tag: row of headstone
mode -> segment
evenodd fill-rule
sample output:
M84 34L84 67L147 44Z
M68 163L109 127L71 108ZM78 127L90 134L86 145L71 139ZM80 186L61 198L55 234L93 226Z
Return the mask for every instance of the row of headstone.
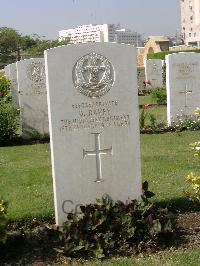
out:
M186 53L182 52L167 55L165 59L166 67L166 79L167 101L167 117L168 125L179 122L183 121L189 117L192 118L195 109L200 107L200 53L188 52ZM150 59L146 61L145 71L146 75L146 79L150 80L152 87L162 87L163 78L162 77L163 65L162 60L156 59Z
M51 146L52 169L53 177L56 224L61 226L66 219L67 214L73 210L77 211L80 205L93 202L103 195L108 195L114 200L120 200L124 201L140 197L141 191L140 154L137 75L136 64L136 52L134 46L110 43L96 43L92 44L71 45L45 50L45 67L42 59L26 60L17 62L17 94L19 98L19 104L25 134L31 128L43 131L48 129L44 121L48 122L46 100L48 104L48 110ZM200 59L198 54L189 53L185 54L168 55L167 60L168 124L175 118L177 113L184 111L187 115L195 108L199 106L200 82L199 76L200 70ZM45 81L45 70L46 72L46 84Z
M66 46L50 49L45 52L45 63L49 122L51 146L52 168L53 177L56 224L61 226L67 217L67 213L73 210L77 212L79 205L93 202L104 195L108 195L114 200L120 200L124 201L139 198L142 190L141 185L140 155L138 96L136 62L136 51L134 46L109 43L95 43ZM19 104L23 126L23 134L28 134L29 129L35 129L41 133L46 127L47 115L46 92L44 66L42 59L18 61L15 66L17 70L17 85L16 93L19 97Z
M22 138L30 138L35 136L39 134L43 136L49 133L48 118L47 97L45 72L44 59L40 58L35 58L33 59L22 60L15 63L11 64L5 67L5 73L7 77L11 80L11 93L12 101L15 106L20 109L20 115L22 127Z

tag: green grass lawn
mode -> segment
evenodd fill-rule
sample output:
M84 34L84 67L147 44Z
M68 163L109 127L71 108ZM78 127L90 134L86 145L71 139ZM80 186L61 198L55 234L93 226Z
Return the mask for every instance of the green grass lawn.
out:
M141 96L137 97L139 98L139 105L151 104L155 104L155 103L152 99L151 95L143 95L145 96Z
M32 145L8 147L0 147L0 193L9 203L9 210L8 215L10 220L22 220L30 218L39 217L47 218L52 216L53 212L53 195L49 144ZM184 177L191 171L200 174L199 158L195 157L189 147L189 143L196 141L200 139L200 132L190 132L170 133L150 135L141 135L142 174L143 180L148 180L150 185L150 190L156 193L155 201L168 201L185 204L183 200L183 190L185 187Z
M156 105L158 106L153 106L147 109L145 109L145 111L147 115L145 122L145 125L151 125L150 120L149 114L153 114L156 119L156 122L159 123L164 123L162 124L167 125L167 107L163 105ZM139 110L139 111L141 115L142 109Z
M18 220L37 217L49 217L53 212L53 200L52 179L51 174L50 151L49 144L43 144L41 145L28 145L24 146L2 147L0 149L0 195L9 202L9 211L8 215L11 220Z
M8 216L11 221L25 221L35 218L41 218L48 219L52 217L54 212L53 205L53 194L50 157L50 149L49 144L38 144L33 145L6 147L0 147L0 193L9 203L9 207ZM191 170L200 175L199 158L194 156L188 145L192 142L196 141L200 139L200 131L192 132L191 131L178 133L152 134L153 135L141 134L141 141L142 173L143 180L148 180L150 185L150 190L156 193L154 201L161 202L170 202L174 204L180 209L184 208L188 211L187 200L183 194L183 190L186 186L184 178ZM192 249L167 250L146 256L141 257L110 259L111 260L100 262L89 262L85 264L89 266L95 265L110 266L127 266L131 265L140 266L162 266L195 266L200 264L200 254L198 246ZM77 261L73 265L79 265Z
M192 171L200 175L199 158L194 156L189 146L189 143L200 140L200 132L188 132L174 133L169 133L154 135L149 135L145 134L141 135L141 142L142 164L142 174L143 180L148 180L150 185L150 190L156 193L155 200L158 201L171 201L171 202L181 206L178 207L187 209L187 206L184 206L186 203L183 196L183 190L186 186L186 182L184 180L185 176Z
M157 122L159 123L163 123L167 125L167 106L163 105L154 105L145 110L145 112L148 114L153 114L155 117ZM145 95L147 96L139 96L139 104L145 105L146 104L153 104L155 103L152 99L150 95ZM146 122L145 124L148 125L150 124L149 115L147 115ZM140 107L140 115L142 111L142 110Z
M83 264L86 266L117 266L198 266L200 262L200 254L199 249L195 249L193 250L181 250L162 252L148 256L136 258L122 259L123 258L115 259L103 262L96 262ZM75 266L81 265L79 264L71 264Z

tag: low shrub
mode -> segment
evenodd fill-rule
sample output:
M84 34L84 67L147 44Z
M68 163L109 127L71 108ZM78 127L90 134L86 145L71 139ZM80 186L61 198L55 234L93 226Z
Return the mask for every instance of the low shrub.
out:
M188 184L188 189L186 190L184 190L185 195L191 199L195 202L200 203L200 176L196 175L192 172L186 176L185 179ZM196 141L198 142L191 143L190 146L191 148L194 152L194 156L200 156L200 141ZM198 115L198 119L199 121L199 117Z
M152 113L148 113L147 109L149 108L149 105L145 104L147 105L144 105L140 114L139 123L140 121L140 132L143 133L159 133L167 130L166 125L164 122L158 122L156 118Z
M158 105L162 104L166 104L167 100L167 98L166 89L164 88L154 88L156 89L151 89L151 92L150 93L153 101L157 103Z
M134 200L124 203L120 201L114 202L108 195L102 198L97 200L96 204L90 204L80 207L81 213L75 213L73 212L68 214L67 220L64 224L61 238L64 244L64 251L67 256L89 257L101 258L111 254L128 252L130 249L135 247L137 251L156 242L164 236L164 240L173 230L172 221L171 217L166 209L161 209L151 203L149 200L154 194L148 190L148 182L143 182L143 194L140 201Z
M0 100L3 98L7 97L10 93L10 85L11 81L9 80L4 76L0 76Z
M7 203L4 202L6 201L2 201L4 200L0 198L0 243L4 243L3 244L6 242L7 234L6 234L7 220L6 216L7 210Z
M195 202L200 203L200 176L198 176L191 172L190 174L186 176L186 180L189 185L188 189L184 191L185 195L191 199Z
M17 137L17 133L19 126L20 121L19 120L19 112L12 104L12 103L2 100L1 99L0 106L0 145L4 145L8 144Z
M196 115L189 115L179 114L181 115L177 115L177 119L171 123L171 127L176 131L180 131L180 132L184 130L189 130L193 131L198 130L200 129L200 121L197 117Z
M144 107L143 108L140 115L139 120L140 126L140 130L144 129L146 125L146 123L147 115L148 115Z

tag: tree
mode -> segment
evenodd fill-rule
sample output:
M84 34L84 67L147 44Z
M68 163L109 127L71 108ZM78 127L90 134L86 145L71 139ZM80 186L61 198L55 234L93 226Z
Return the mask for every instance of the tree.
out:
M11 61L16 58L15 57L19 58L20 54L20 45L21 35L15 30L11 28L6 27L2 27L1 29L0 27L0 61L9 62L11 59Z
M3 27L1 28L0 29L0 52L1 54L5 53L9 54L13 52L15 52L19 49L21 36L20 35L17 31L11 28Z
M44 50L56 47L63 45L67 45L69 43L69 39L67 39L63 41L60 42L59 40L41 40L40 38L40 42L39 40L36 45L30 48L26 49L26 52L31 55L42 55L44 52Z
M14 62L21 59L21 53L22 51L30 55L38 55L38 56L43 54L44 50L51 48L56 47L60 45L65 45L69 43L69 39L65 40L66 41L59 42L59 40L43 40L39 35L35 33L31 35L24 35L24 36L21 34L16 30L12 28L5 27L1 27L3 28L0 28L0 63L7 64Z

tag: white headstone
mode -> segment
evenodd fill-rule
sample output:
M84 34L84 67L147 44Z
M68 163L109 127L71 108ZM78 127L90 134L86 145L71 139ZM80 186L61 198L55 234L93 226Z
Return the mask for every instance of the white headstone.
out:
M19 97L20 112L22 123L22 136L25 138L29 138L33 136L38 133L42 135L49 133L48 122L47 94L46 88L45 67L43 58L36 58L32 59L29 59L16 62L17 70L17 74Z
M168 124L171 125L171 123L176 121L180 115L184 120L184 117L194 115L194 110L200 106L200 53L194 53L188 52L186 53L181 53L173 54L166 56L166 74L167 96L167 112Z
M133 46L108 43L96 43L64 46L45 51L45 57L47 77L48 102L50 125L51 149L53 175L56 222L60 226L66 219L66 213L76 209L81 204L95 202L95 199L107 194L114 200L123 200L139 198L141 194L140 161L140 148L138 114L138 96L136 68L136 52Z
M151 82L152 87L154 88L159 87L163 87L162 64L162 60L158 59L149 59L147 60L146 61L145 72L146 76L146 80Z
M18 91L17 76L17 72L16 63L12 63L14 64L10 64L9 78L11 81L11 93L12 101L16 107L19 107L19 95Z
M8 66L7 64L4 68L4 70L6 78L10 79L9 78L10 74L10 63Z

